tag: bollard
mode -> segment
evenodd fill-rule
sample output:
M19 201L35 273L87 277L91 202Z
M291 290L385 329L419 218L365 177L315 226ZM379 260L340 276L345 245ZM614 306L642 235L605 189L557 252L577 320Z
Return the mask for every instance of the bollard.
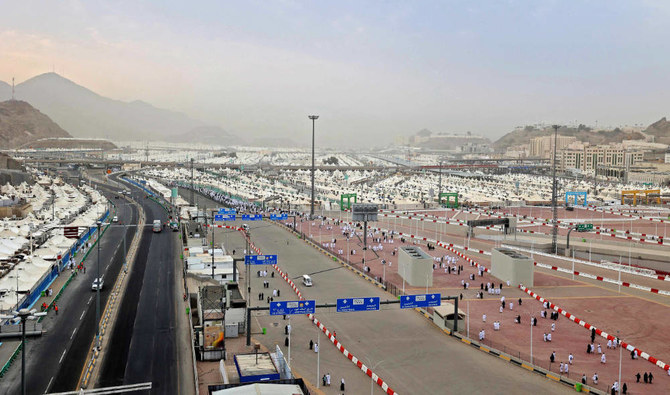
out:
M266 328L264 328L266 327L262 328L262 334L265 335L266 333Z
M186 307L186 314L189 315L190 313L190 307Z

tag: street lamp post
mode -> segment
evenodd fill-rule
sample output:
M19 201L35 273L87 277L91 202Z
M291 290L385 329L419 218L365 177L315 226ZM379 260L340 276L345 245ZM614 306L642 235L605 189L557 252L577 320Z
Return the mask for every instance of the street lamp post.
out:
M557 201L558 185L556 176L557 158L557 132L559 128L559 125L553 125L554 133L553 159L552 174L552 198L551 200L553 217L552 232L552 251L554 254L558 254L557 247L558 226L557 215Z
M33 320L45 315L48 313L44 312L36 313L34 308L32 311L25 308L13 313L17 316L0 316L0 318L7 319L14 319L18 317L21 321L22 331L22 341L21 345L22 351L22 359L21 382L21 395L26 395L25 366L26 345L25 342L26 322L28 319Z
M622 347L619 340L620 339L619 334L619 330L617 330L617 336L616 340L618 347L620 351L619 360L618 385L617 391L620 395L621 394L621 390L620 389L622 385L621 379L622 373Z
M313 127L312 134L312 155L311 178L311 196L310 215L310 219L313 219L314 215L314 211L315 183L314 179L315 175L315 120L320 117L317 115L309 115L308 118L312 120Z
M439 177L438 196L438 210L441 206L441 202L442 184L442 165L443 161L441 159L439 162Z

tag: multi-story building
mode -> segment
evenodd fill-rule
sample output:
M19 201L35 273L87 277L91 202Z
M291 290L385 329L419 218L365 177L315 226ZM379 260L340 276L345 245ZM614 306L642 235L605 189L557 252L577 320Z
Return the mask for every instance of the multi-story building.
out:
M627 166L634 165L642 162L644 157L644 152L640 150L626 150L621 144L605 145L592 145L576 142L562 149L557 152L557 163L560 170L564 171L570 169L578 169L584 172L594 172L600 168L624 168Z
M537 137L530 140L530 150L529 157L547 158L551 158L553 153L554 135L549 136ZM558 135L556 141L557 150L560 150L577 141L576 136L562 136Z

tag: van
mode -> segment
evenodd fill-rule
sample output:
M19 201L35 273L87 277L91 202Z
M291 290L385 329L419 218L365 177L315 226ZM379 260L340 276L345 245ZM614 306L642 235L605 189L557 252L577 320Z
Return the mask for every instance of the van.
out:
M154 220L152 229L154 233L158 233L161 232L162 228L162 225L160 220Z
M309 275L303 275L302 278L302 283L306 286L310 287L313 285L312 280Z

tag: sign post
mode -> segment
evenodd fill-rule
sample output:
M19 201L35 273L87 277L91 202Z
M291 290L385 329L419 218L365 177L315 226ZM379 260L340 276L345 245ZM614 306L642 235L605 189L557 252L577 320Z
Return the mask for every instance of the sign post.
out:
M400 305L401 309L412 308L433 307L441 305L441 294L437 293L432 294L405 295L400 297Z
M380 308L380 297L366 297L364 298L349 298L337 299L337 312L345 312L368 311L378 311Z
M315 314L315 308L316 304L314 300L301 300L297 301L288 301L270 302L270 315L288 315L311 314Z
M277 255L245 255L245 265L277 265Z

